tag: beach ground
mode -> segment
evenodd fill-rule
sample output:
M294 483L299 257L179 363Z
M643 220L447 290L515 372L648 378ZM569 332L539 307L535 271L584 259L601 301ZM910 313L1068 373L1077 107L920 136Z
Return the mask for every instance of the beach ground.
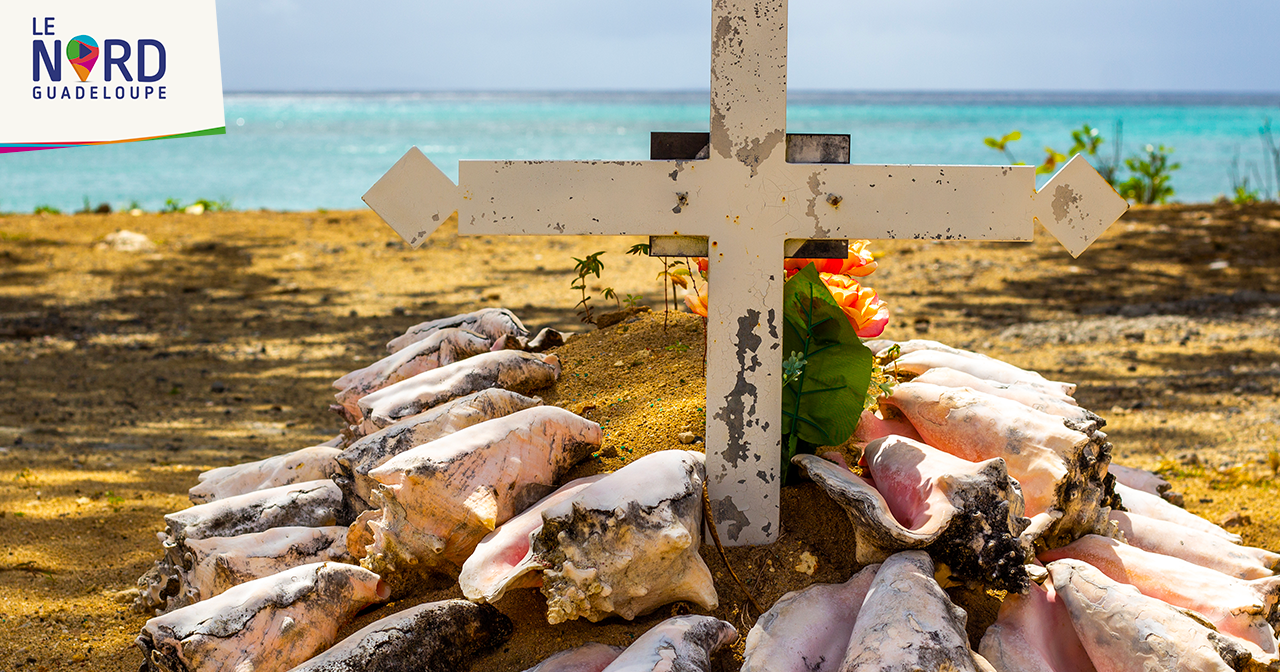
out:
M156 537L164 514L190 505L185 495L203 469L253 460L322 442L338 432L339 419L328 411L334 378L382 357L385 342L416 322L489 306L511 307L530 327L585 331L574 312L573 258L605 249L603 277L588 281L599 312L603 286L654 307L637 321L574 338L559 351L565 369L559 385L541 396L604 424L607 434L601 452L573 475L616 468L652 450L679 447L678 432L703 432L702 324L688 313L664 315L659 261L623 254L638 238L470 238L446 224L420 250L409 249L372 212L206 213L0 217L0 536L0 670L137 670L142 658L132 642L146 617L129 609L130 587L161 553ZM1235 529L1250 544L1280 551L1280 506L1276 497L1280 407L1280 206L1203 205L1134 209L1077 261L1042 230L1033 244L878 242L880 269L867 280L891 305L890 339L929 338L976 350L1078 385L1080 404L1104 416L1118 463L1161 470L1184 495L1187 508L1216 522L1237 511L1251 521ZM763 605L809 582L844 580L853 569L851 530L842 513L808 484L784 491L782 539L771 547L729 550L730 562ZM679 603L637 620L545 626L539 593L525 589L498 604L517 623L514 637L475 667L496 672L525 669L550 653L587 641L624 645L656 621L691 608ZM718 614L746 632L756 616L713 548L702 549L721 592ZM122 252L104 241L118 229L143 233L155 248ZM991 596L956 596L977 624L991 617ZM362 615L346 632L411 603L404 601ZM411 602L456 595L456 588L422 589ZM741 641L716 664L736 670Z

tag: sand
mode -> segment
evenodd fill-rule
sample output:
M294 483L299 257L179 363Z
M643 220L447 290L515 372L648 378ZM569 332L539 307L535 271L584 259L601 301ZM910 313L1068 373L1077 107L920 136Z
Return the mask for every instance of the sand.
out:
M416 322L488 306L509 306L531 326L586 331L573 312L572 258L605 249L603 278L589 281L597 308L605 285L655 308L635 321L577 337L560 350L565 376L542 397L601 423L607 432L601 451L572 475L610 470L653 450L680 447L679 432L703 433L702 325L694 315L663 315L658 261L623 254L637 238L467 238L444 226L419 250L408 249L371 212L247 213L0 217L0 529L0 669L136 670L142 659L132 642L144 620L121 596L158 556L162 515L189 505L185 495L200 471L312 445L335 435L340 423L327 409L333 379L382 356L385 342ZM1186 497L1187 508L1216 521L1238 510L1253 522L1237 529L1249 544L1280 550L1272 453L1280 428L1280 206L1152 207L1131 212L1077 261L1041 230L1034 244L891 242L877 244L881 268L868 282L892 305L889 338L928 337L979 351L1078 384L1081 404L1105 416L1119 463L1162 470ZM853 569L850 528L844 515L809 483L784 490L783 535L773 547L730 550L730 560L761 604L811 582L843 580ZM660 619L690 610L679 603L637 620L545 626L538 592L521 590L499 604L517 623L516 635L475 669L521 671L550 653L588 640L624 645ZM756 615L712 548L703 551L716 576L722 605L714 612L746 632ZM122 228L147 235L156 249L124 253L104 244L105 236ZM347 631L417 601L457 594L447 587L362 615ZM723 669L736 669L741 642L715 661ZM990 617L991 598L970 606L972 623Z

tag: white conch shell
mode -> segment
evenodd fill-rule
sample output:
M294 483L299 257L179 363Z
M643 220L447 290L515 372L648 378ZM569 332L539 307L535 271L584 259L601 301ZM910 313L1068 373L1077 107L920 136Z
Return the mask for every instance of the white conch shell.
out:
M328 562L306 565L234 587L220 595L149 620L136 641L151 672L285 671L307 660L333 644L342 625L365 606L387 599L389 591L376 574L355 566Z
M512 633L512 621L492 607L455 599L421 604L380 619L351 635L322 653L295 668L291 672L442 672L468 669L475 652L506 642Z
M892 556L882 564L871 585L857 618L840 672L914 672L918 670L951 670L955 672L975 672L979 669L966 634L967 614L953 603L934 579L934 563L924 551L905 551Z
M326 561L345 562L350 560L346 547L346 527L341 526L313 527L283 527L232 537L219 537L186 540L187 556L181 576L186 603L191 603L215 596L237 585L302 565ZM181 603L169 606L186 606Z
M1111 511L1110 518L1116 522L1126 541L1136 547L1147 551L1177 558L1242 579L1258 579L1273 576L1280 568L1280 555L1263 549L1237 545L1218 535L1189 528L1172 522L1151 518L1132 512Z
M978 650L998 672L1095 672L1095 667L1076 634L1066 607L1056 595L1051 581L1042 586L1032 585L1025 594L1009 594L1002 603L996 622L987 628Z
M355 441L335 458L347 473L335 480L349 498L353 496L368 504L372 504L372 491L377 484L367 474L392 457L413 448L436 440L465 428L542 404L539 398L526 396L500 388L490 388L455 399L403 420Z
M542 526L544 511L575 496L584 489L604 478L608 474L598 474L569 482L485 536L463 564L459 577L459 584L464 596L471 601L495 603L508 590L522 588L536 588L541 586L541 574L529 573L523 563L528 559L531 541L530 536Z
M737 631L731 624L710 616L688 615L668 619L653 627L638 638L606 668L603 672L709 672L710 657L716 650L737 638Z
M434 332L425 338L368 366L346 374L333 383L333 387L340 391L334 397L346 410L348 419L359 418L358 400L369 394L423 372L453 363L489 351L493 344L492 340L470 331L456 328L446 328Z
M349 512L345 505L340 489L330 480L317 480L272 488L230 497L195 506L165 516L166 531L157 535L165 550L165 555L137 581L140 593L134 606L144 611L170 609L191 599L190 591L184 591L182 573L192 565L187 544L188 540L218 537L235 537L281 527L321 527L347 523Z
M506 335L523 338L528 336L528 332L516 315L509 310L498 308L487 308L470 313L424 322L409 328L404 334L388 342L387 349L390 353L395 353L445 328L459 328L468 330L483 336L491 341L496 341Z
M862 564L879 562L902 550L924 549L946 563L957 578L979 580L997 588L1017 592L1028 585L1024 564L1029 551L1019 537L1031 522L1022 516L1024 506L1018 483L1009 477L1003 460L996 457L976 464L904 437L892 436L869 443L863 454L871 483L845 468L813 455L798 455L792 460L848 512L855 530L857 560Z
M548 601L547 619L553 624L582 617L595 622L615 613L629 620L676 600L690 600L709 610L719 604L711 574L698 551L701 539L704 454L690 451L668 450L647 455L542 511L542 526L530 535L530 553L515 568L504 572L503 583L485 588L486 593L499 596L506 587L524 579L524 573L542 570L542 592Z
M1215 535L1223 539L1237 544L1242 540L1240 536L1229 532L1217 525L1197 515L1170 503L1158 496L1117 483L1114 490L1119 496L1125 510L1148 517L1173 523L1202 532Z
M746 637L741 672L836 672L843 661L856 620L880 564L865 567L843 584L816 584L785 594L759 618Z
M1080 407L1072 397L1053 393L1042 388L1024 383L1003 383L981 379L967 373L944 367L937 367L926 371L913 379L912 382L932 384L947 387L965 387L988 394L1016 401L1048 414L1066 418L1078 423L1095 422L1100 428L1106 424L1098 415Z
M1144 470L1125 466L1112 463L1109 467L1109 472L1115 476L1117 482L1127 487L1154 495L1160 496L1171 489L1171 484L1157 474Z
M970 353L962 354L938 350L917 350L902 355L884 366L889 372L898 371L915 376L922 374L933 368L946 367L969 374L978 378L999 383L1014 384L1020 383L1044 389L1049 393L1068 396L1074 393L1076 384L1047 380L1037 373L1025 370L1008 363Z
M1040 554L1042 562L1067 558L1086 562L1113 580L1133 586L1145 595L1201 614L1222 632L1234 636L1255 647L1253 657L1276 659L1277 643L1271 623L1279 622L1280 576L1246 581L1176 558L1145 551L1113 539L1088 535L1066 546Z
M997 457L1004 458L1010 475L1021 485L1027 515L1034 520L1028 534L1043 547L1056 547L1090 532L1112 536L1118 533L1106 515L1117 500L1112 487L1115 478L1107 473L1112 446L1094 423L1077 423L1039 411L1018 402L964 388L950 388L915 382L901 384L879 402L903 413L928 444L966 460L976 462Z
M554 384L560 373L559 359L554 355L543 355L514 350L503 350L479 355L416 375L363 397L358 403L362 418L361 431L368 434L453 399L485 389L496 387L524 394Z
M1152 670L1183 670L1201 672L1224 672L1247 669L1252 657L1243 643L1219 633L1198 615L1143 595L1134 587L1115 582L1087 563L1074 560L1060 560L1047 565L1056 593L1065 605L1081 643L1100 672L1148 672Z
M335 458L341 451L334 447L318 445L256 461L204 471L198 477L198 484L189 490L189 499L196 504L202 504L229 497L266 489L317 480L332 479L340 470Z
M384 575L403 570L456 572L484 535L550 492L561 477L600 444L603 436L599 425L555 406L538 406L478 424L397 455L368 473L379 485L373 494L380 510L363 514L352 527L348 544L353 555L361 558L361 564Z
M592 642L582 646L555 654L545 659L537 665L524 672L601 672L616 659L623 652L623 648Z

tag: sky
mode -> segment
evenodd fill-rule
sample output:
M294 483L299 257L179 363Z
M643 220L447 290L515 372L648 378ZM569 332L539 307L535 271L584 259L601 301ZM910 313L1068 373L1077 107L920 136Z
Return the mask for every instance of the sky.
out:
M798 90L931 90L1280 92L1280 0L1074 0L1070 2L988 0L789 0L789 87ZM710 52L710 0L450 0L217 0L224 89L231 91L694 90L708 89Z

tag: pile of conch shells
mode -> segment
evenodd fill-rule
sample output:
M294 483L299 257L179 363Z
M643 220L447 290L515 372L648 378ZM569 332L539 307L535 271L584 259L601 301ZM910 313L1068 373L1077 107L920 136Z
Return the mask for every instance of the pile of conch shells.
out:
M549 619L635 617L675 601L688 600L709 611L718 603L711 574L701 557L703 454L676 450L649 456L616 473L564 483L567 472L602 444L600 425L528 395L555 383L560 371L557 356L535 352L564 343L564 335L545 329L533 340L515 315L505 309L489 309L414 326L388 345L391 356L337 380L334 410L346 421L342 434L327 442L262 460L203 472L189 494L194 506L165 516L161 560L139 580L138 608L154 613L137 640L149 669L158 672L230 670L466 670L475 653L507 641L513 623L490 604L509 588L541 586L548 599ZM673 658L684 669L705 669L712 653L738 637L733 627L713 617L687 615L661 623L624 650L600 644L566 652L540 664L542 670L649 669ZM410 591L428 574L455 580L465 565L490 576L507 572L511 577L488 599L433 602L398 611L337 642L342 627L361 610ZM516 562L471 562L496 546L480 542L496 535L523 545Z
M138 607L155 614L136 640L152 672L424 670L467 670L476 655L511 638L513 622L498 609L513 590L541 591L549 628L570 620L636 619L678 601L706 614L719 608L715 580L703 557L705 459L701 452L673 449L648 454L615 471L567 481L568 474L603 442L600 425L531 396L559 379L561 362L543 351L563 343L565 335L546 329L533 338L511 311L492 308L414 326L388 344L389 357L339 378L334 406L344 427L333 440L255 462L206 471L189 491L193 507L165 516L161 559L139 581ZM801 471L849 514L859 570L841 584L815 584L783 596L755 620L744 642L742 672L965 671L1029 672L1187 670L1279 670L1280 555L1239 545L1239 537L1178 507L1167 482L1148 472L1113 465L1102 418L1076 404L1074 387L975 353L919 340L868 343L897 384L858 425L859 456L852 468L839 453L795 456ZM593 643L553 655L525 672L708 671L714 654L739 638L734 626L712 615L684 615L661 621L623 648ZM462 597L403 608L337 641L345 625L362 609L410 594L427 579L450 581ZM952 587L1006 595L994 624L978 633L947 592Z

